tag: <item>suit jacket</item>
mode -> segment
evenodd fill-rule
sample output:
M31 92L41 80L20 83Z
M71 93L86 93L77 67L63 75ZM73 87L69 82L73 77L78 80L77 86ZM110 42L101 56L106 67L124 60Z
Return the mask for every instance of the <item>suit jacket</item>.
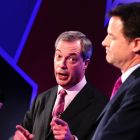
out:
M140 68L137 68L126 80L121 86L115 95L106 106L101 114L98 119L100 122L96 130L92 139L93 140L136 140L140 139Z
M90 84L86 84L83 88L73 100L63 113L61 114L61 118L68 123L69 126L72 133L72 134L77 136L78 140L87 140L89 136L92 131L92 128L95 127L95 123L98 116L100 114L104 107L107 102L107 98L103 95L101 94L93 88ZM34 134L34 140L54 140L52 132L50 129L50 124L52 117L52 110L55 102L57 90L58 87L56 86L39 95L34 102L32 107L26 114L22 125L32 133Z

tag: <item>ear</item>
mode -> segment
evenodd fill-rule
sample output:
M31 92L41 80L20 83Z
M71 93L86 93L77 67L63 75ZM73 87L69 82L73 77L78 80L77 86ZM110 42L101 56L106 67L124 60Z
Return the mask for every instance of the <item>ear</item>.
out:
M84 70L86 70L89 64L90 60L91 59L86 59L85 62Z
M133 52L137 53L138 52L140 51L140 38L135 38L133 41L134 45L133 43Z

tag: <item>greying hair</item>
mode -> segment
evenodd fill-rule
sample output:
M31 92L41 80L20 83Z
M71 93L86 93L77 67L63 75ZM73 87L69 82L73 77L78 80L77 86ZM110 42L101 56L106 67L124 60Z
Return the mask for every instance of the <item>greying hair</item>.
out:
M57 48L58 43L61 41L66 41L71 42L79 40L81 45L81 55L83 59L83 60L90 59L92 55L93 51L93 48L92 43L86 36L86 35L78 31L67 31L62 33L58 36L58 37L55 43L55 48Z

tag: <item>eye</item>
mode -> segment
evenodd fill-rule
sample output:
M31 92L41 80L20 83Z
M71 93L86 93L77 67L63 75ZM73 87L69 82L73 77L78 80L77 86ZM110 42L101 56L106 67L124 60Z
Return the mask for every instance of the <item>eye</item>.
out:
M115 40L115 37L111 34L109 34L108 37L109 40Z
M75 56L71 56L68 58L68 62L73 64L77 62L78 60L79 59Z
M55 54L56 61L57 60L59 60L63 57L59 54Z

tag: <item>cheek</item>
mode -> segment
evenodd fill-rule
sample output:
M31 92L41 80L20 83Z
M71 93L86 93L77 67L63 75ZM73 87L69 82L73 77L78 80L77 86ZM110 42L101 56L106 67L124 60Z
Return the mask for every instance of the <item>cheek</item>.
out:
M119 45L115 44L116 43L111 43L110 48L109 46L109 51L111 54L115 54L116 53L120 50Z
M56 64L54 62L54 71L56 71Z
M74 66L76 67L71 68L71 71L73 75L78 76L84 71L83 68L83 64L79 64L79 65Z
M56 70L58 67L58 62L54 61L54 69Z

